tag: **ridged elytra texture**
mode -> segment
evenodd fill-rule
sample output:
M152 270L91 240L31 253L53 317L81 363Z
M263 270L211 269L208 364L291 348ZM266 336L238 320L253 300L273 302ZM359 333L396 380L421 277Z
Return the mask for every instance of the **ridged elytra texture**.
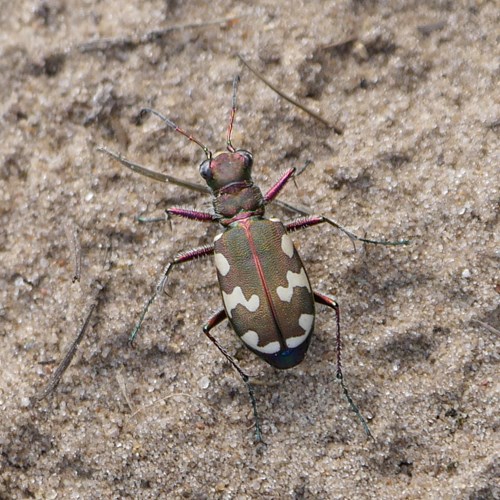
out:
M301 260L282 223L278 221L258 218L250 218L234 223L214 240L216 268L224 304L229 320L235 331L248 347L269 363L278 368L290 368L301 362L307 350L314 327L314 299L309 281Z

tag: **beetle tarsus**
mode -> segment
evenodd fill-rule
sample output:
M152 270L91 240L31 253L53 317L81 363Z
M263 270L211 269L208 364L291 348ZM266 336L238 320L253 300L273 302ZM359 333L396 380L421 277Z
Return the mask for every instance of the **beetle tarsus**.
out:
M259 414L258 413L256 400L253 387L250 382L250 378L240 367L233 358L219 343L216 338L209 332L223 321L227 319L227 314L225 310L221 309L214 314L203 327L203 332L207 337L217 348L238 373L245 384L250 398L253 412L255 427L255 438L258 443L264 443L261 430Z
M164 222L168 220L165 216L161 217L149 217L137 216L136 218L137 222L142 223L153 223Z
M352 399L349 392L347 387L345 384L343 376L341 372L337 374L337 378L340 382L344 396L346 399L351 409L356 415L362 426L367 436L374 440L375 439L373 435L370 430L365 418L364 418L359 409Z
M258 414L256 400L253 387L250 383L248 376L245 376L244 381L247 387L251 401L252 406L255 425L255 440L257 444L262 444L267 446L267 443L263 440L261 428L259 415Z

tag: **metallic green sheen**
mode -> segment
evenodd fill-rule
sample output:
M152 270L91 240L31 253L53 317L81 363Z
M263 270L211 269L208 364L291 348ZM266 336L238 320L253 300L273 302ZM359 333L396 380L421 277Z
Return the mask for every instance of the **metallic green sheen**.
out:
M255 216L231 223L220 238L216 238L214 242L215 253L224 255L229 264L229 272L224 276L218 271L218 278L221 290L230 295L237 286L241 288L247 300L254 295L259 296L259 308L255 311L250 311L241 303L229 312L225 305L230 323L240 338L249 330L257 333L259 348L274 342L279 342L279 351L271 354L265 353L247 346L267 362L278 368L290 368L301 362L305 355L314 327L314 318L308 335L299 346L289 348L286 343L286 339L303 336L306 331L298 324L302 314L314 315L314 299L308 277L309 289L304 286L294 286L290 302L283 301L277 294L277 287L288 287L287 272L300 273L304 268L301 260L295 249L291 258L282 250L281 242L286 230L281 222Z

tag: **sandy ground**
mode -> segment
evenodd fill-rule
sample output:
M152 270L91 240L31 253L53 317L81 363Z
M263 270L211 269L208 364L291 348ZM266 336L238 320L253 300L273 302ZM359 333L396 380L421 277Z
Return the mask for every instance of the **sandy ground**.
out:
M425 1L209 2L23 0L1 4L0 262L0 498L498 498L498 349L500 280L498 270L499 103L498 68L499 9L495 1ZM196 182L203 151L156 120L139 117L142 106L154 106L215 150L224 148L233 75L242 74L233 143L254 152L256 181L265 190L287 168L314 162L283 194L281 199L335 219L358 234L374 238L411 238L410 247L358 246L355 254L349 239L327 226L293 234L316 290L335 296L341 305L345 378L376 439L368 439L344 400L335 379L335 323L332 311L319 307L315 336L305 362L285 373L270 368L243 347L227 326L213 332L253 379L267 447L254 446L252 414L244 384L202 333L201 326L221 303L211 260L190 263L173 272L167 293L151 309L134 349L127 346L128 336L165 263L180 250L210 243L218 227L177 219L169 224L138 224L138 214L159 215L168 205L209 209L210 197L133 174L95 150L102 144L156 170ZM98 283L103 286L81 347L54 394L36 405L31 398L42 391L85 319ZM343 129L341 136L279 97L239 63L238 52L280 88ZM294 216L272 205L267 212L287 220ZM81 280L73 283L77 255L81 258Z

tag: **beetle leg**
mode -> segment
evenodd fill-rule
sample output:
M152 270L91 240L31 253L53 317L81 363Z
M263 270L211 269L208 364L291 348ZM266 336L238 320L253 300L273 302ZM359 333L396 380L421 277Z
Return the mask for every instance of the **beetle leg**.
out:
M206 194L210 193L210 189L206 186L197 183L186 181L170 175L154 171L137 163L130 161L119 153L117 153L103 146L99 146L96 150L106 154L113 159L119 162L124 166L134 172L160 182L166 183L170 183L198 192ZM280 206L295 213L302 215L308 215L307 211L298 208L279 200L274 200L275 203ZM284 183L276 193L274 198L278 195L284 185ZM300 175L304 169L304 166L299 172L294 175ZM146 218L140 221L150 222ZM305 166L309 165L307 162ZM160 221L164 219L157 219Z
M333 299L329 297L318 292L314 292L314 298L315 302L320 304L325 305L335 310L336 317L337 331L336 339L337 351L337 373L336 375L338 379L343 379L342 374L341 353L342 347L340 329L340 309L338 303Z
M175 207L171 207L165 211L165 215L163 217L147 218L141 216L137 217L138 222L144 223L169 221L171 226L170 215L175 215L183 217L188 219L197 221L202 222L217 222L218 218L213 214L207 212L203 212L194 210Z
M311 162L313 161L307 160L304 165L298 172L296 168L291 168L284 172L279 180L268 190L264 196L264 201L266 204L272 201L279 205L296 213L303 215L309 215L309 212L301 210L278 200L276 200L277 197L282 190L290 179L293 179L296 185L295 178L303 173L308 166L313 163Z
M143 309L138 321L129 338L129 344L133 343L142 325L144 319L150 306L156 298L158 294L163 292L171 270L175 265L211 255L214 253L214 249L213 245L209 245L200 247L180 253L174 258L174 260L168 263L163 272L160 279L157 284L154 292L148 300Z
M264 197L264 200L266 204L273 200L277 197L288 181L294 176L296 170L295 168L291 168L284 172L280 179L267 191Z
M355 240L367 243L393 246L404 245L408 245L411 240L398 240L394 241L365 239L358 236L348 230L333 220L324 216L311 215L306 217L300 218L285 224L287 231L294 231L298 230L326 222L327 223L338 229L348 236L354 244Z
M202 222L215 222L219 219L213 214L206 212L195 211L195 210L173 207L166 210L167 215L175 215L180 216L185 218Z
M236 362L210 333L212 329L223 321L227 319L227 314L225 310L221 309L214 314L203 327L203 332L207 337L218 349L231 364L241 377L247 388L251 402L255 423L255 433L256 441L260 443L264 443L262 436L260 424L254 392L253 386L250 384L249 377L239 366Z
M337 368L336 377L340 382L343 393L351 408L361 423L366 434L373 439L373 436L364 417L362 415L359 409L351 397L347 387L345 384L342 370L341 355L342 346L340 328L340 309L338 303L333 299L327 296L317 292L314 292L314 298L316 303L325 305L335 310L337 329L336 339L337 349Z

